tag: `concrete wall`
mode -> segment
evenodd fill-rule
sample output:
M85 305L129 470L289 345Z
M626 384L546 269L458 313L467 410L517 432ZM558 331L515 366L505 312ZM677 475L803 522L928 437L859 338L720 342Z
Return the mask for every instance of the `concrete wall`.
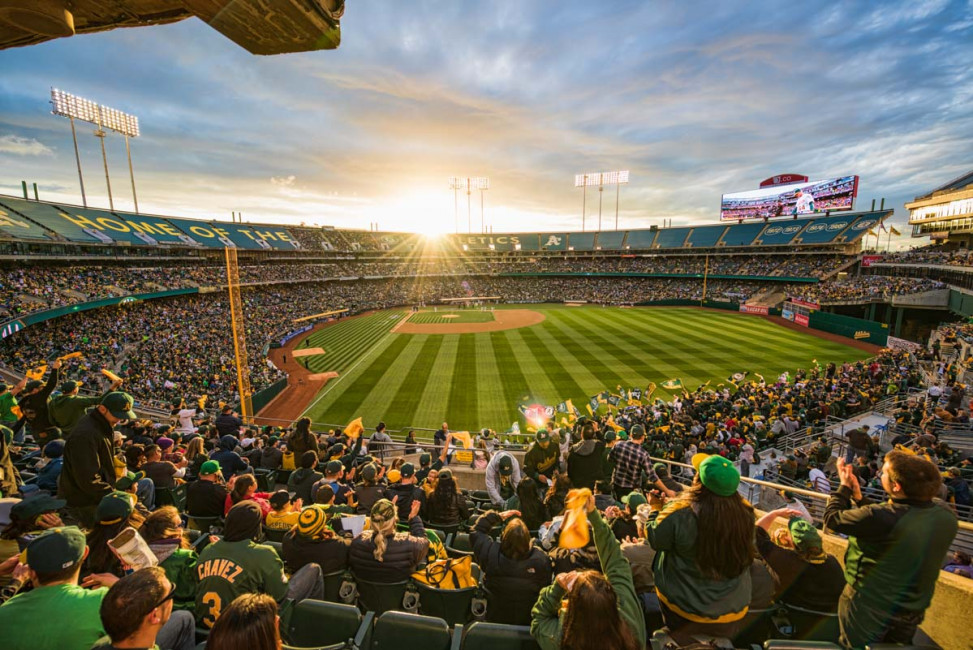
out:
M930 291L914 294L902 295L893 297L892 301L892 305L898 307L945 308L948 308L950 299L950 289L942 289L940 290Z

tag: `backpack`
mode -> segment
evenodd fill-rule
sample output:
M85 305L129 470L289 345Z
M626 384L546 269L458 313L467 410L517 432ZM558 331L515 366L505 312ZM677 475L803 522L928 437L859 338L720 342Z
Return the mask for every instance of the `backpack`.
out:
M418 570L412 574L412 578L416 581L434 588L446 590L453 590L476 587L477 583L472 574L472 556L463 556L465 557L440 560L427 564L423 569Z

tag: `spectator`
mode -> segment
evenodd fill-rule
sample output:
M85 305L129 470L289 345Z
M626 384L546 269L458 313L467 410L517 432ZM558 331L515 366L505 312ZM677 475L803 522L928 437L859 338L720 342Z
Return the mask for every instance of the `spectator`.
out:
M70 514L84 525L91 526L95 523L95 511L104 496L112 492L116 478L113 451L113 426L123 420L134 420L138 417L131 409L134 401L128 394L121 392L111 392L104 396L98 406L79 420L65 446L63 467L60 482L60 494L66 501Z
M631 569L621 554L619 546L606 522L596 510L593 496L589 494L585 508L591 526L602 571L573 571L557 575L554 584L542 590L531 613L531 634L543 650L555 650L561 648L589 648L604 647L616 650L637 650L646 646L646 632L641 605L634 589ZM561 617L563 599L570 603L566 613Z
M675 642L686 643L694 634L733 637L747 612L750 600L750 566L753 562L754 518L753 509L737 492L741 475L727 459L717 455L698 454L693 460L698 473L692 487L662 509L664 499L650 494L653 512L646 526L646 538L657 553L654 576L665 622Z
M243 648L250 650L281 650L282 644L279 629L278 603L270 595L263 594L246 593L233 600L216 622L206 643L207 650L239 650Z
M469 509L465 498L459 493L451 471L447 469L440 472L435 489L426 502L426 517L429 522L445 526L452 526L466 521L469 517Z
M517 511L491 512L480 515L470 535L470 541L476 562L484 574L484 585L492 597L486 614L489 622L516 625L529 625L531 608L541 590L551 583L552 574L550 558L540 549L535 547L530 532ZM492 539L490 531L504 523L499 542Z
M554 474L557 470L560 450L558 444L551 445L551 435L545 428L536 433L534 442L528 449L524 457L524 474L548 487L552 483Z
M4 551L0 556L4 559L20 552L20 547L26 547L28 541L23 536L29 533L60 527L64 525L57 511L65 506L65 502L45 494L41 494L28 499L21 500L13 499L9 511L9 523L0 534L0 550ZM6 545L2 542L14 542Z
M356 577L367 581L388 583L408 580L418 565L426 559L429 543L419 513L419 502L415 501L410 512L408 534L396 534L397 512L391 501L382 498L371 509L369 527L352 541L349 554L349 564Z
M148 567L134 572L121 578L109 588L100 605L100 618L108 639L96 644L92 650L136 649L157 647L163 650L193 650L195 646L195 628L192 614L184 611L174 611L172 600L178 586L169 580L164 570L158 567Z
M224 481L229 481L231 477L250 468L245 460L238 455L235 450L237 443L236 438L230 435L225 435L220 438L219 449L210 455L210 459L219 463L222 473Z
M573 486L593 490L596 482L604 477L602 471L602 459L605 448L604 441L596 439L594 428L590 423L586 423L581 430L582 440L571 446L567 458L567 474L570 478Z
M229 512L232 507L244 501L252 501L257 505L262 514L262 520L272 510L269 501L270 494L265 492L257 492L257 485L256 480L251 474L237 476L225 501L224 506L224 516Z
M239 435L243 426L243 422L238 415L233 410L231 406L227 405L221 409L221 413L216 419L214 423L218 434L221 436L228 435L235 437Z
M649 455L642 446L645 436L644 428L640 425L633 425L631 433L631 440L622 441L612 447L609 455L610 459L615 465L612 481L615 497L619 499L638 488L642 488L642 477L643 473L647 482L652 483L665 494L671 497L675 494L661 482L653 470L652 463Z
M273 470L281 468L283 453L280 447L280 442L278 436L270 436L265 446L261 449L259 466L263 469L269 469Z
M231 603L240 595L259 592L266 593L287 610L291 603L309 598L320 600L324 594L321 569L315 564L309 564L293 574L288 582L282 561L272 547L255 543L261 533L262 511L255 502L245 501L234 506L227 515L223 538L208 546L200 554L197 569L199 580L196 596L195 613L198 624L211 628L220 616L225 603Z
M833 613L837 611L838 602L845 585L842 568L836 558L824 551L821 537L813 525L803 519L799 511L783 508L769 512L757 521L756 542L758 552L776 576L776 599L780 602L819 612ZM791 544L785 548L774 543L769 535L772 524L780 517L789 517L787 528Z
M858 648L873 643L911 643L916 630L931 600L940 568L959 526L954 514L933 502L943 483L936 465L922 458L898 450L887 453L881 472L881 484L891 500L880 504L865 504L853 467L842 459L837 463L841 486L828 501L824 521L827 528L849 537L845 561L845 577L847 584L839 602L839 620L841 628L841 644Z
M145 520L138 532L155 555L159 566L165 571L165 575L175 588L173 599L175 610L190 610L194 607L197 578L196 568L198 556L191 548L184 530L182 520L176 508L172 506L163 506L151 513Z
M49 414L49 397L57 385L59 377L59 370L63 364L62 359L57 359L50 365L51 371L46 383L39 380L31 380L26 383L19 404L24 420L35 440L42 447L51 440L61 436L60 431L51 420Z
M811 462L808 478L814 491L824 494L831 494L831 484L824 472L818 467L816 463Z
M85 414L88 408L98 405L104 396L81 397L78 392L82 383L75 381L66 381L61 384L60 389L61 394L53 398L48 405L49 414L52 424L60 429L63 436L68 437L77 423ZM115 391L122 384L122 380L116 380L111 385L107 392Z
M304 453L308 451L313 451L316 455L320 455L317 439L310 431L311 422L310 418L303 417L296 422L294 431L290 435L287 441L287 451L294 454L295 459L301 458Z
M397 508L399 520L403 522L407 522L413 500L420 500L420 512L425 505L425 493L416 483L416 471L413 463L404 463L399 467L400 481L388 487L386 491L387 497L393 500Z
M665 463L656 463L652 466L661 482L670 490L677 495L686 488L678 482L670 475L669 468Z
M521 473L518 461L508 452L500 451L492 457L485 470L485 476L486 490L494 507L502 507L505 502L515 495L518 486L521 481Z
M361 482L355 486L355 496L357 504L357 514L366 514L370 512L373 505L382 499L386 498L386 488L382 481L386 467L372 463L368 463L361 467Z
M866 424L849 432L847 436L847 446L844 459L846 463L851 464L856 457L863 456L867 458L869 456L872 443L871 439L867 433L869 428Z
M58 482L63 466L63 455L65 442L62 440L53 440L44 446L42 453L42 461L33 467L37 473L36 484L39 488L52 494L57 493L58 487Z
M88 553L84 535L77 527L59 527L44 532L29 543L26 552L29 580L34 586L33 590L16 595L0 606L0 628L3 632L3 646L5 650L34 650L40 648L56 648L60 650L87 650L105 633L98 613L107 589L101 588L86 590L77 585L82 564ZM56 613L65 613L53 625L51 617Z
M944 571L965 577L973 579L973 561L968 553L961 551L954 551L950 556L946 564L943 568Z
M782 490L777 494L784 500L784 504L783 508L796 511L801 514L797 515L813 526L814 522L813 518L805 505L793 492L786 490Z
M177 485L177 480L181 480L185 475L189 461L184 457L178 466L171 462L162 459L162 451L158 445L150 445L145 448L146 463L140 468L151 481L156 489L174 489Z
M956 467L951 467L947 473L946 486L953 497L953 501L956 505L963 506L971 506L971 493L969 483L963 478L960 468Z
M573 487L570 479L568 475L555 472L553 476L553 480L549 487L545 496L544 504L548 514L551 517L560 515L564 511L567 495Z
M636 539L639 537L636 516L639 506L647 504L647 500L644 495L639 492L633 492L623 497L622 501L624 509L618 510L616 515L609 518L612 531L618 541L621 542L629 538Z
M282 547L283 558L287 569L292 575L308 564L317 564L325 575L345 570L348 566L349 550L348 542L336 534L329 526L332 515L327 508L317 505L309 505L300 512L297 523L284 537Z
M302 505L302 498L296 497L292 500L290 494L285 490L278 490L268 499L272 509L267 515L265 522L266 528L273 530L289 530L297 524Z
M210 459L204 450L204 440L202 436L198 436L190 440L186 448L184 457L188 463L186 474L199 477L201 466Z
M369 439L368 446L369 454L383 462L387 452L393 452L394 450L391 445L393 441L391 437L385 432L386 426L384 422L380 422L377 426L375 431Z
M518 484L516 497L508 502L521 513L521 518L530 531L538 531L543 524L551 519L544 503L543 496L540 486L537 482L529 478L525 478Z
M107 543L128 527L139 529L144 521L143 515L134 509L135 496L122 492L112 492L104 497L96 510L96 524L87 534L87 544L90 550L85 565L87 573L102 574L110 574L119 577L123 574L123 568L120 560Z
M315 470L318 463L318 457L316 452L312 450L307 450L297 457L299 462L298 468L292 472L287 481L288 490L295 492L296 496L306 502L310 503L313 499L312 486L325 477Z
M186 508L188 514L192 517L223 517L225 510L225 505L229 494L223 483L222 473L218 462L214 460L207 460L200 467L198 479L189 484L187 489Z

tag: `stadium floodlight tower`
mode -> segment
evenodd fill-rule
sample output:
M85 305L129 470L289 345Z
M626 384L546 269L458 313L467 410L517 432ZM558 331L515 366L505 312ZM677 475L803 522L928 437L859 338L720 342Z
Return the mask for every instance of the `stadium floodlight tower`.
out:
M598 230L601 231L602 213L602 193L605 185L616 185L616 191L615 230L618 230L618 216L620 185L629 183L629 170L604 172L576 174L575 179L575 187L581 187L583 192L582 231L585 231L586 211L586 186L597 186L599 191L599 207Z
M51 94L52 114L68 117L71 123L72 134L81 188L83 205L87 206L74 120L76 119L94 124L97 128L93 134L100 139L110 208L114 209L107 158L104 140L107 134L105 128L124 136L132 189L135 214L139 213L129 139L140 135L139 121L136 116L94 102L60 90L52 87Z
M472 234L471 205L471 192L474 190L479 190L481 195L481 232L484 232L484 225L483 208L484 204L483 191L488 190L490 185L488 177L449 177L449 188L454 191L454 227L458 234L458 190L465 190L468 200L468 231Z

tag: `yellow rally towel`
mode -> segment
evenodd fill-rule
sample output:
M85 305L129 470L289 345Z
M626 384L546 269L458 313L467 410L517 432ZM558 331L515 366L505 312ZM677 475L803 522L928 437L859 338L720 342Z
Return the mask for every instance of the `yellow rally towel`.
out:
M82 353L79 351L75 351L62 356L57 358L58 360L65 361L76 358L82 357Z
M113 383L122 381L122 379L108 369L102 368L101 373Z
M473 445L471 437L469 432L465 431L455 432L451 434L453 439L456 440L462 441L464 449L472 449Z
M589 541L589 534L586 509L587 502L592 495L591 491L585 488L571 490L568 494L565 501L565 516L560 533L558 545L562 548L573 549L581 548L587 545Z
M362 417L358 417L347 425L343 431L343 433L351 439L357 439L365 429L362 422Z
M29 370L25 373L26 377L30 380L41 380L45 373L47 369L47 365L43 364L37 368Z

